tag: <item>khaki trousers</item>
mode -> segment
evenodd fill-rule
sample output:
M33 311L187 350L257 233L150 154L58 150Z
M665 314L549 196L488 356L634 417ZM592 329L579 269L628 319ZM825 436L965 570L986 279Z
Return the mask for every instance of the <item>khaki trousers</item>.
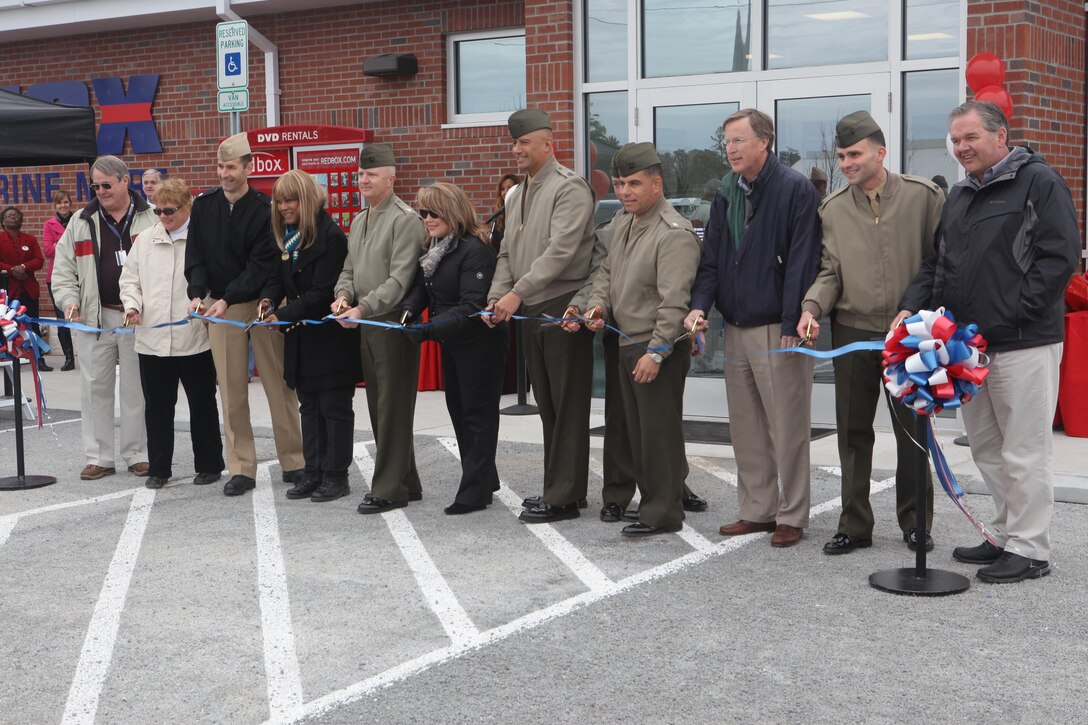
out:
M813 358L795 353L766 353L780 347L780 324L744 328L729 325L725 327L725 379L732 440L738 468L738 491L740 518L757 523L775 522L803 529L808 526L810 502L810 458L809 454Z
M963 409L963 418L973 458L992 495L996 511L990 530L1005 550L1032 559L1048 561L1050 554L1050 525L1053 514L1053 420L1057 402L1059 371L1063 345L1058 343L1020 350L990 353L989 374L981 389Z
M135 338L133 334L75 332L76 348L80 359L81 393L81 417L82 441L86 463L108 468L116 466L114 443L115 386L119 397L120 419L119 453L122 462L130 465L147 460L144 418L144 405L138 357L134 349ZM99 327L107 330L122 326L123 312L102 308Z
M208 331L222 405L223 424L226 440L227 465L230 474L255 478L257 463L248 396L248 375L249 345L251 341L256 364L269 406L278 458L283 472L305 468L304 463L298 399L283 379L283 334L278 330L266 327L254 327L248 332L233 325L209 323ZM224 318L249 323L256 318L259 303L255 300L228 306ZM209 305L216 300L209 298L205 304Z

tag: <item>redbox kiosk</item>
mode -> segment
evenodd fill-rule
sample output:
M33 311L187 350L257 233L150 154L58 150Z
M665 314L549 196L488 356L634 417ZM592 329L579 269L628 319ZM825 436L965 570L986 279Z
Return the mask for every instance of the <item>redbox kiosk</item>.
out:
M253 155L254 171L249 177L251 185L271 196L273 185L280 176L290 169L300 169L312 175L328 191L327 211L346 233L354 217L364 206L358 187L358 167L360 146L373 141L373 131L346 127L315 125L292 125L254 129L246 132Z

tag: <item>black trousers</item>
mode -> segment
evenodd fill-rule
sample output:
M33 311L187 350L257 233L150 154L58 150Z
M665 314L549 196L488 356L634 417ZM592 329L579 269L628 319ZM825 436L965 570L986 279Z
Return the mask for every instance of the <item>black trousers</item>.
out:
M455 502L470 506L486 505L492 503L492 492L499 490L499 478L495 461L499 427L499 406L507 353L506 325L464 343L446 342L441 345L441 350L446 404L456 433L462 468L462 475Z
M71 331L67 328L63 327L56 327L57 335L61 345L66 361L73 359L74 355L71 335ZM56 299L53 293L51 284L49 284L48 289L54 308L56 319L65 320L63 310L58 309Z
M168 357L139 354L141 382L145 403L145 420L149 469L149 476L170 478L172 474L172 459L174 448L174 420L179 381L185 391L190 411L190 432L196 473L220 473L224 468L223 447L219 424L219 415L215 397L216 375L210 350L195 355Z
M583 328L576 333L568 333L558 326L526 319L520 332L525 332L524 347L527 367L542 422L544 451L543 496L545 502L554 506L569 505L586 496L588 481L590 403L592 391L593 333ZM574 293L534 305L524 306L520 314L530 317L548 316L557 318L562 316Z
M314 481L324 479L341 482L346 480L353 457L354 414L352 403L354 385L312 392L297 390L300 412L306 478Z

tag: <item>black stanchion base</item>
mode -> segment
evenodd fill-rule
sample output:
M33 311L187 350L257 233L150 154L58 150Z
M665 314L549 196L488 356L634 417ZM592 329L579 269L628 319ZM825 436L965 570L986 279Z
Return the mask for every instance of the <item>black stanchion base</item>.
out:
M499 410L501 415L514 415L518 416L527 415L534 415L539 413L537 406L528 404L515 404Z
M917 569L912 567L880 571L870 575L869 582L872 587L891 593L912 596L945 596L964 592L971 586L968 578L957 573L941 570L928 569L923 577L917 576Z
M21 490L37 488L55 484L57 481L57 477L37 475L26 475L22 476L16 476L0 477L0 490Z

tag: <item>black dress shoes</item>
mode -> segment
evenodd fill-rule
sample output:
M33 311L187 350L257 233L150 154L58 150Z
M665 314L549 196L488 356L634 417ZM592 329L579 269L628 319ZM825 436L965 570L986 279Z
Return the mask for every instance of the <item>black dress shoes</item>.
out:
M216 482L220 480L221 474L217 472L198 472L193 480L193 485L208 485Z
M529 509L539 507L544 503L543 496L530 496L522 500L522 508ZM580 498L577 502L577 508L582 509L586 509L588 506L588 502L586 498Z
M145 487L149 489L162 489L167 482L167 478L155 476L149 476L145 482Z
M628 525L623 528L621 532L623 536L631 538L645 537L667 533L674 533L680 531L683 525L682 523L674 526L658 527L649 526L640 522L636 522Z
M407 506L408 501L391 501L375 497L369 494L367 494L357 508L357 512L361 514L378 514Z
M40 357L38 361L38 370L41 372L49 372L54 371L52 367L48 365L44 357Z
M423 496L422 492L410 492L408 498L408 502L417 502L422 500Z
M336 480L326 478L320 484L312 493L310 500L314 502L329 502L347 496L350 492L350 487L346 479Z
M234 476L225 484L223 494L229 496L238 496L243 494L247 491L251 490L255 488L255 479L239 474Z
M487 509L487 505L469 505L457 502L455 502L444 508L444 513L447 515L461 515L483 510Z
M286 491L286 498L294 500L298 499L309 498L321 485L321 479L318 477L310 478L304 477L292 487Z
M994 563L978 570L977 575L979 580L990 583L1012 583L1045 576L1051 572L1048 561L1036 560L1021 556L1009 551L1004 551Z
M563 506L554 506L544 503L521 512L519 519L526 523L548 523L580 517L578 502Z
M619 504L615 503L608 503L600 510L600 520L604 522L617 522L621 520L623 511Z
M846 534L839 533L834 536L832 540L826 543L823 548L824 553L830 555L836 555L849 553L860 548L868 548L872 546L872 540L854 537Z
M64 363L60 369L62 371L70 371L75 369L75 362L73 356L67 356Z
M693 493L682 498L683 510L693 512L703 512L708 510L708 501Z
M637 522L639 519L639 505L625 509L621 515L621 520L632 522Z
M917 547L917 532L915 528L912 528L903 534L904 542L907 543L908 547L911 551L916 551ZM934 547L934 541L931 535L927 531L925 539L925 551L932 551Z
M990 564L996 562L1003 552L1003 549L999 548L985 539L981 544L973 547L956 547L953 551L953 558L957 561L972 564Z
M283 471L281 477L282 483L287 483L296 484L302 481L305 473L304 469L295 469L288 471Z

